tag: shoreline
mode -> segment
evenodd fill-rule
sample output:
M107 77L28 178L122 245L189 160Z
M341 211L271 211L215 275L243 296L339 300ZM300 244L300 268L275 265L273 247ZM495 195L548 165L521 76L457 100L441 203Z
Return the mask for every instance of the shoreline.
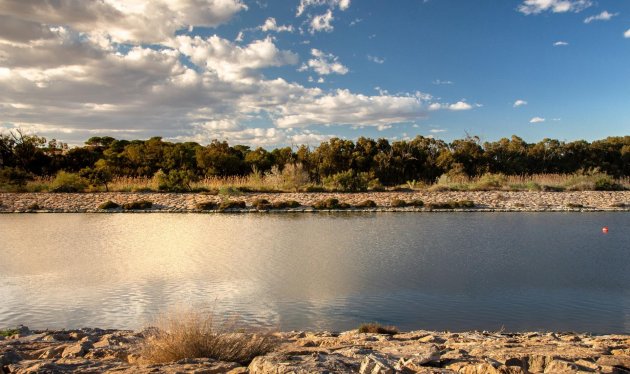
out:
M23 327L21 333L8 337L0 337L0 370L6 373L75 372L92 373L110 371L125 373L172 373L177 372L250 374L292 373L513 373L626 373L630 372L630 335L621 334L599 335L552 332L523 332L517 333L474 331L453 333L420 330L389 335L372 333L359 333L355 330L338 333L298 331L272 333L279 343L272 352L257 357L245 364L218 361L207 358L187 358L174 362L158 364L147 362L138 350L150 330L141 331L92 329L31 331Z
M214 213L219 212L242 213L279 213L283 212L298 213L333 212L537 212L630 212L630 191L531 192L511 191L459 191L453 192L397 191L395 192L325 193L244 193L230 196L199 193L114 192L78 193L0 193L0 213ZM369 199L376 203L376 207L362 208L352 207L348 209L315 209L311 206L319 201L333 198L337 199L342 203L356 205ZM107 201L112 201L118 204L131 203L143 200L151 201L153 205L151 209L125 210L119 208L111 210L98 209L99 205ZM251 205L256 199L266 199L272 203L291 200L299 202L301 206L296 208L258 210ZM206 202L219 203L225 200L246 202L246 209L209 210L198 209L197 204ZM430 207L430 204L468 200L474 202L475 206L471 208L442 209ZM406 201L419 200L424 201L425 207L391 207L392 201L397 199Z

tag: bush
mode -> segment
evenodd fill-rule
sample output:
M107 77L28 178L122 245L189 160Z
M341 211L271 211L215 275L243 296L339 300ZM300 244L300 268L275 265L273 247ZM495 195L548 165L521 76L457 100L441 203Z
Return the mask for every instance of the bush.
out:
M280 201L272 203L272 207L275 209L279 209L296 208L300 207L302 205L298 202L293 200L288 200L286 201Z
M120 205L112 201L106 201L98 206L98 209L103 210L109 210L116 209L120 207Z
M303 189L305 193L306 192L316 193L323 192L327 192L327 191L324 187L320 186L310 185Z
M313 208L320 210L325 209L347 209L350 207L349 204L345 203L340 203L338 199L334 198L330 198L328 199L317 201L314 205L313 203Z
M207 201L205 202L200 202L196 204L196 209L201 210L215 210L217 207L217 203L211 201Z
M418 199L413 199L415 200L411 200L408 204L409 206L418 207L422 207L424 206L424 202L423 201Z
M395 199L390 202L391 207L399 208L402 207L407 207L408 205L406 201L399 199Z
M427 206L432 209L447 209L468 208L474 208L476 204L472 201L468 200L462 200L460 201L455 201L441 202L431 203Z
M243 195L243 191L241 189L233 187L229 186L231 187L221 187L218 191L218 195L227 196L239 196Z
M220 203L218 208L220 211L224 211L228 209L245 209L247 204L243 201L233 201L227 200Z
M594 186L594 190L599 191L615 191L624 190L623 186L621 184L617 183L609 177L605 176L606 177L601 177L596 180Z
M324 179L324 185L332 189L346 192L367 191L369 187L376 187L380 184L377 179L375 180L370 173L363 172L357 173L352 170L338 173Z
M72 193L81 192L87 187L87 183L79 175L63 171L59 171L54 179L51 184L50 192L63 193Z
M5 167L0 169L0 189L10 191L15 191L19 192L24 191L28 181L32 179L32 175L31 174L20 169L16 168Z
M573 203L569 203L565 205L569 208L583 208L584 206L583 204Z
M507 184L507 177L502 174L497 174L487 173L482 176L472 187L476 190L495 190L500 189Z
M146 210L151 209L153 204L151 201L145 200L141 200L133 202L123 204L122 207L125 210Z
M0 336L7 337L20 333L18 329L6 329L4 330L0 330Z
M43 208L37 203L33 203L31 204L26 208L29 210L40 210Z
M156 323L157 327L149 329L150 333L146 336L141 349L141 356L152 363L163 363L172 362L187 358L209 358L221 361L234 362L247 366L255 357L266 354L274 350L278 345L278 340L273 335L264 333L260 334L240 332L230 326L226 327L216 326L211 316L205 316L197 312L184 312L162 317Z
M394 326L384 326L377 323L373 322L371 323L365 323L359 326L358 331L360 333L374 333L378 334L395 335L400 331Z
M193 191L191 183L198 180L193 172L185 170L171 170L167 173L160 170L154 175L159 191L178 192L189 192Z
M365 200L355 205L355 207L360 208L373 208L377 207L377 204L372 200Z
M257 199L253 201L252 206L258 210L267 210L271 208L272 206L272 204L266 199Z

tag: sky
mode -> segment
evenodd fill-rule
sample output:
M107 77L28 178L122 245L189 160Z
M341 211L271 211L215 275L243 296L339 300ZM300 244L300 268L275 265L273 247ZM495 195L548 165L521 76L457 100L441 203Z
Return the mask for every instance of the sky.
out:
M0 0L0 131L17 129L77 145L94 135L136 140L157 136L173 141L195 141L205 145L214 139L266 148L301 144L316 145L334 136L353 140L361 136L399 140L428 135L448 141L475 134L487 142L516 134L533 143L547 137L569 141L580 139L592 140L630 134L630 0L72 0Z

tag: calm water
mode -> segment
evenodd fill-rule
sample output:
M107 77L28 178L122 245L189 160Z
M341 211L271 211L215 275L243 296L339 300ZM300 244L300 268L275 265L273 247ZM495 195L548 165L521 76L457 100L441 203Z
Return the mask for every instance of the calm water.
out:
M213 310L216 314L234 313L245 322L283 329L350 329L365 321L378 321L409 329L467 330L471 329L550 330L630 333L630 213L552 213L380 214L215 215L121 214L66 214L0 215L0 328L23 324L33 328L109 327L116 328L140 328L158 312L186 304ZM601 233L602 225L611 227L608 236Z

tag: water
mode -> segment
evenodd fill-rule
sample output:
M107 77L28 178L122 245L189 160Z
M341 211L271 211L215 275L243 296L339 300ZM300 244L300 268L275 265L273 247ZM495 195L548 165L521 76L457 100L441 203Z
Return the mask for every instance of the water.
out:
M402 329L471 330L551 330L630 334L630 213L445 213L421 214L381 213L377 214L253 214L242 215L148 214L38 214L0 215L0 328L24 324L32 328L74 328L79 327L140 328L158 313L174 307L192 306L213 311L216 315L237 315L241 322L281 329L350 329L367 320L393 324ZM601 226L610 226L610 234L603 235Z

